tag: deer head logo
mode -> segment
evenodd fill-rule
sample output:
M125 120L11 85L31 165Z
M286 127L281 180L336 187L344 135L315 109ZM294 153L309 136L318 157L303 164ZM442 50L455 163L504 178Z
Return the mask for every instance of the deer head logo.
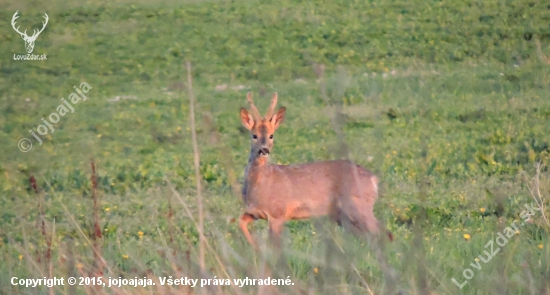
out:
M34 47L36 39L45 28L48 22L49 18L47 14L45 12L45 22L43 22L43 27L39 30L33 30L33 35L29 37L26 33L26 29L23 33L19 31L19 25L16 29L16 19L19 18L18 13L18 11L16 11L12 18L12 19L11 23L13 28L16 32L20 34L24 41L26 50L29 54L33 52Z

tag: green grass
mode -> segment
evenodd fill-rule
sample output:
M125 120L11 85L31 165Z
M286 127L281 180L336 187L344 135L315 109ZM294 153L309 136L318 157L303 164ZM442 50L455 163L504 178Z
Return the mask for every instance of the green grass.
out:
M271 91L278 91L280 104L287 107L287 119L278 132L271 162L289 164L336 158L339 144L331 120L335 106L323 100L313 64L327 65L327 89L333 104L341 104L344 115L342 125L351 159L375 172L382 181L382 192L374 212L397 237L382 250L396 277L396 287L412 294L484 294L544 294L550 292L550 229L540 212L488 262L478 270L469 265L485 250L484 246L513 221L520 221L524 205L532 202L528 181L536 176L534 164L550 165L550 67L536 56L535 38L541 40L541 51L550 56L550 8L540 2L516 1L283 1L275 3L266 1L144 2L102 2L94 0L78 4L9 1L0 13L0 57L0 209L0 294L34 294L36 290L11 286L10 277L43 278L46 241L37 225L40 218L39 198L30 188L29 177L34 174L44 201L45 221L52 234L52 274L57 277L90 276L96 260L90 245L93 236L90 158L98 165L102 254L109 267L105 277L179 276L199 278L196 225L185 210L186 206L197 216L195 184L184 61L193 62L201 168L204 185L207 249L207 277L230 278L258 277L265 259L251 251L235 222L244 208L240 196L232 192L232 177L241 182L248 155L248 136L240 126L238 109L246 104L245 93L252 90L258 107L267 108ZM274 277L291 278L295 285L283 288L284 293L344 294L389 293L388 281L370 244L359 240L324 220L288 223L285 232L285 256L282 265L272 265ZM55 132L42 138L42 146L29 134L84 80L93 87L75 109L54 125ZM24 54L23 40L10 28L11 17L17 9L22 16L17 23L30 31L39 24L45 11L51 22L37 39L34 54L47 54L48 61L13 61L12 54ZM550 207L550 176L547 168L542 168L539 188L546 205ZM124 288L124 292L180 292L184 289L137 288ZM219 294L258 293L257 287L225 288ZM471 268L475 276L460 290L451 280L463 281L463 269ZM266 237L266 223L258 220L251 229L258 239ZM32 151L23 154L16 145L23 136L33 141ZM53 289L58 294L74 294L67 287ZM100 292L91 288L78 287L76 293ZM114 293L114 289L103 288L101 292ZM214 89L227 83L225 91Z

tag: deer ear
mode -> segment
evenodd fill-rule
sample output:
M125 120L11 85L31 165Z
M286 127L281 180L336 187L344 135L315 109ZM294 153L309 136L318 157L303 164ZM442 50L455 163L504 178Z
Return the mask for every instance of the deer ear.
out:
M277 112L277 113L272 116L270 120L270 121L273 125L273 126L276 130L283 122L285 117L286 109L285 107L281 107Z
M240 111L240 115L241 121L244 127L250 130L252 129L254 125L254 121L253 117L245 108L241 108Z

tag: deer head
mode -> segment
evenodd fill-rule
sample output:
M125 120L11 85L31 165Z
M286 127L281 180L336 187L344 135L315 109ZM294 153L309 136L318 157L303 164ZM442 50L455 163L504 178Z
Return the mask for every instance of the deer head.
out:
M250 106L250 113L246 108L241 108L240 112L240 116L243 126L249 130L251 135L251 155L255 157L267 157L273 147L275 130L283 123L285 115L286 109L285 107L281 107L275 114L272 114L277 103L277 93L273 94L270 106L265 116L262 118L252 99L252 95L249 91L247 95L247 100Z
M18 14L18 11L16 11L12 18L12 19L11 23L14 30L21 35L25 43L25 47L27 52L30 53L33 51L36 39L45 28L48 22L49 18L47 14L45 12L45 22L43 22L43 26L42 29L38 30L33 30L33 35L29 37L26 33L26 29L23 33L19 31L19 25L16 29L16 19L20 17L16 14Z

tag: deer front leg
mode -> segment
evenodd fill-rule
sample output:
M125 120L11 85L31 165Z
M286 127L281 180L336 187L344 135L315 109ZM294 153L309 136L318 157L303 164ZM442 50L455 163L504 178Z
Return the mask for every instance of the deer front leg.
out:
M257 249L257 246L250 233L248 229L248 224L254 221L255 221L255 219L252 215L248 213L244 213L240 218L239 221L239 225L248 242L253 248Z
M269 228L269 232L270 240L272 244L276 249L280 249L281 243L281 235L284 228L285 219L279 219L269 218L268 220Z

